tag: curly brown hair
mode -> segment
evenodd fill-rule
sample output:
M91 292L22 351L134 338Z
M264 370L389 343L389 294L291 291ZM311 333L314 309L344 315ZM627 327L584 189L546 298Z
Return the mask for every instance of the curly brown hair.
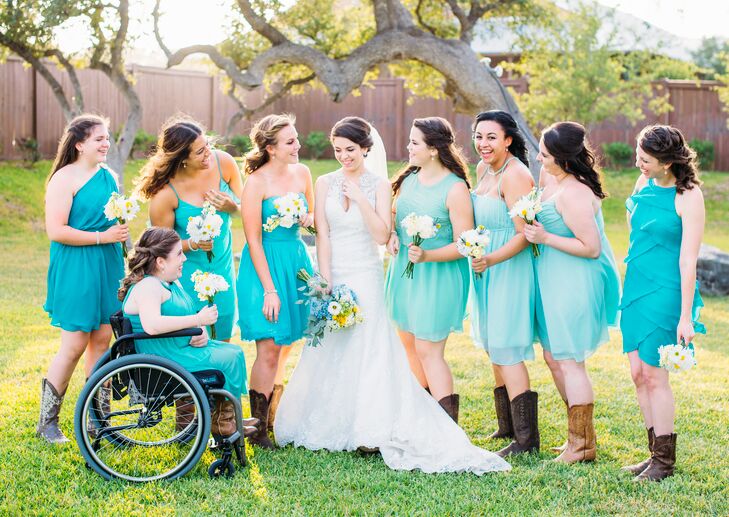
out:
M684 137L680 130L674 127L665 125L651 125L642 129L637 138L637 143L643 151L655 158L662 164L670 164L669 169L676 179L676 192L680 193L702 184L698 177L697 153L687 145Z
M255 123L250 132L250 140L254 147L245 156L244 173L251 174L264 165L269 161L270 156L266 148L270 145L276 145L278 133L284 128L288 126L294 126L296 120L294 115L290 114L272 114L261 119Z
M438 158L444 167L463 180L470 189L470 184L467 177L468 169L467 161L462 152L455 144L455 134L450 124L446 119L439 117L427 117L413 120L413 126L421 131L426 145L437 150ZM399 171L392 184L393 194L397 194L404 180L410 175L418 172L421 167L409 165Z
M148 275L152 275L156 268L156 257L167 257L180 240L179 236L173 229L161 227L150 227L145 230L130 253L128 265L129 272L122 282L118 292L118 297L122 302L130 288Z
M175 177L178 170L189 156L191 149L191 144L199 137L204 134L204 128L196 121L190 118L182 116L176 116L167 120L159 133L155 152L143 167L139 177L135 183L136 189L142 199L150 199Z

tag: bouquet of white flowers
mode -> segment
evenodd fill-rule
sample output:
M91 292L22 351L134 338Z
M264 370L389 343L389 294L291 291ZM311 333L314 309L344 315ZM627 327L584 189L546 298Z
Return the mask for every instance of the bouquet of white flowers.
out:
M220 235L221 229L223 222L222 218L217 214L215 209L209 201L204 202L201 215L188 218L188 223L186 228L190 242L198 243L204 241L211 241L216 237ZM206 252L208 260L210 263L214 256L212 249Z
M509 213L510 217L520 216L527 224L533 224L537 214L542 210L541 200L543 189L534 187L529 193L519 199L513 206ZM532 243L532 249L534 257L538 257L540 253L537 243Z
M108 220L115 220L120 224L126 224L135 218L140 209L137 199L133 197L128 198L117 192L113 192L104 207L104 214ZM128 253L127 250L126 242L122 242L123 257L126 258Z
M408 236L412 237L412 245L420 246L425 239L434 237L437 233L441 226L428 215L418 215L413 212L407 215L400 223L405 230ZM408 262L402 275L412 280L414 271L414 263Z
M276 199L274 203L274 207L279 214L269 216L263 226L264 231L271 232L279 226L290 228L296 224L300 224L301 220L307 214L306 206L299 193L291 192ZM303 228L311 234L316 234L316 229L312 226Z
M297 278L307 283L299 289L309 297L310 306L308 326L306 332L308 346L318 346L321 342L325 331L332 332L344 329L364 321L357 300L356 294L346 285L335 285L332 289L330 294L325 293L329 283L318 273L311 275L304 269L300 269L297 274ZM304 303L300 299L297 303Z
M697 364L692 346L686 346L682 339L681 344L672 344L660 346L658 350L660 358L660 367L666 369L670 372L676 372L685 371L690 369Z
M194 284L194 289L198 296L199 300L203 301L207 301L210 306L214 303L214 298L217 293L229 290L229 285L225 278L219 275L213 273L197 270L190 276ZM215 340L216 334L215 325L211 324L211 338Z
M468 230L461 233L456 244L457 249L464 257L477 258L481 258L486 252L486 248L490 242L490 231L486 229L482 224L474 229ZM474 273L476 278L480 278L482 273Z

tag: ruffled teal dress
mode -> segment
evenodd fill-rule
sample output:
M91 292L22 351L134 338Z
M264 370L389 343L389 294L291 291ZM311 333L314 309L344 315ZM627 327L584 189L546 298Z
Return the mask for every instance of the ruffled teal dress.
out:
M400 330L414 334L416 338L436 342L446 339L452 331L462 331L470 283L470 268L467 258L446 262L423 262L414 265L414 276L410 279L402 276L408 261L408 245L412 240L401 226L402 220L411 213L430 216L442 226L434 237L423 241L421 247L425 250L438 249L454 242L453 229L445 200L454 184L464 181L454 174L450 174L436 184L429 186L422 185L417 173L407 176L401 186L396 203L396 229L400 243L400 249L397 255L390 260L385 283L386 304L389 316Z
M682 234L682 221L675 209L676 187L658 187L653 179L649 179L648 184L639 192L627 199L626 206L630 214L630 247L625 261L627 265L623 296L620 307L622 312L620 325L623 336L623 349L625 353L637 350L642 361L655 367L661 365L657 347L676 343L676 332L681 312L681 279L679 263ZM697 280L693 298L692 317L695 333L706 333L705 326L699 322L700 309L704 306L699 290L699 283Z
M472 274L470 304L471 332L475 344L485 349L494 365L511 365L534 359L535 315L536 287L531 247L528 247L510 259L487 268L479 278ZM485 253L491 253L502 247L516 235L516 230L505 202L501 197L501 182L505 171L499 179L497 187L498 198L472 194L476 226L482 225L490 231L490 242Z
M194 347L189 344L191 338L187 337L178 338L169 338L138 340L135 344L138 353L158 355L175 361L188 371L193 372L209 369L219 370L224 374L225 380L224 388L238 398L247 393L246 383L247 379L245 358L243 350L239 346L210 339L205 347ZM166 316L185 316L194 314L198 312L194 301L177 281L170 284L159 281L171 294L170 298L161 304L161 315ZM125 316L130 319L134 332L144 332L139 316L135 314L129 314L125 312ZM128 298L135 287L134 285L127 293L124 304Z
M619 275L612 250L605 234L601 208L595 216L601 240L601 254L595 259L575 256L545 245L540 245L541 256L534 259L538 288L538 294L536 308L538 335L544 349L550 352L555 360L574 360L580 363L590 357L601 344L609 340L608 326L617 326L619 317L618 309L621 289ZM543 210L536 216L547 232L566 237L575 237L555 208L554 199L542 202Z
M272 232L262 231L262 244L274 286L281 302L280 312L277 322L269 322L263 314L264 290L253 264L247 244L243 247L237 282L239 321L242 339L249 340L273 339L276 345L288 345L302 338L307 327L309 310L306 296L298 289L304 286L304 282L296 278L298 271L302 269L312 272L311 262L304 243L300 237L298 224L288 228L279 225ZM262 222L267 221L268 217L277 214L274 202L280 195L262 200ZM304 195L300 193L301 198L306 202Z
M122 307L116 293L124 276L124 262L120 243L74 246L52 241L50 245L50 258L47 276L47 296L43 308L50 315L52 325L67 331L77 331L90 332L97 329L103 324L109 324L109 317ZM116 180L108 170L102 167L75 194L68 219L68 225L78 230L93 232L104 232L117 222L106 219L104 208L112 193L118 192Z
M201 250L191 250L186 253L187 259L183 265L183 270L180 282L193 301L197 312L204 307L208 302L198 300L191 277L196 270L211 272L222 276L228 283L230 288L226 291L220 293L215 296L215 303L218 308L219 318L215 326L217 338L223 340L231 339L233 327L236 315L235 273L233 260L232 245L231 218L229 213L218 211L217 214L222 218L223 222L220 235L213 240L213 258L210 262L207 257L207 253ZM190 217L199 216L202 212L202 208L191 204L181 199L174 187L170 185L178 200L178 206L175 212L174 230L179 234L181 239L185 240L189 238L186 228ZM213 153L215 157L220 177L219 191L228 194L238 202L238 199L223 178L217 153Z

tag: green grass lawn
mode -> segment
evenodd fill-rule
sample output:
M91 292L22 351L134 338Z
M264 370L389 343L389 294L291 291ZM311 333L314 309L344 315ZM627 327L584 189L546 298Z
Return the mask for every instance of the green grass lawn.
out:
M208 451L196 468L182 480L141 485L105 481L86 468L74 442L54 447L35 438L40 380L59 344L59 331L49 325L43 309L48 250L43 221L43 182L50 163L42 162L31 169L0 163L0 321L2 325L0 343L0 515L55 514L181 514L186 515L285 514L327 515L332 514L601 514L605 513L653 515L678 514L729 515L729 380L729 349L724 342L729 334L729 297L707 299L702 317L710 333L697 341L699 368L673 378L677 404L678 456L676 475L660 484L636 484L619 467L645 457L645 437L625 357L621 356L619 332L588 361L597 397L598 461L594 464L567 466L553 464L547 447L560 444L566 435L566 416L545 364L540 359L528 365L534 388L538 392L543 453L512 459L513 471L499 475L442 474L434 475L389 471L378 456L286 449L274 451L249 450L251 466L230 480L209 480L206 470L213 457ZM461 425L477 445L493 450L503 447L506 441L486 439L495 427L491 370L485 353L474 348L468 336L453 335L446 350L461 398ZM729 251L729 174L709 173L704 175L708 213L705 241ZM607 187L612 196L603 204L608 233L618 261L624 257L627 245L623 203L636 177L635 171L606 173ZM80 367L73 377L60 423L67 435L73 436L72 408L84 380ZM336 169L334 161L310 163L314 175ZM237 250L243 242L240 220L233 225ZM126 177L128 185L141 162L129 162ZM243 344L250 367L256 355L251 343ZM142 218L134 223L133 234L137 238L144 225ZM301 352L298 345L291 359Z

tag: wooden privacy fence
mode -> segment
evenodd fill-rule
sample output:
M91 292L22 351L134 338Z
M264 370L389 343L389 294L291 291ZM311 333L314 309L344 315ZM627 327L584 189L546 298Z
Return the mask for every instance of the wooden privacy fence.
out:
M288 96L280 99L259 115L276 112L291 112L297 116L297 129L302 137L315 130L327 132L337 120L348 115L362 116L375 125L381 134L390 159L405 160L407 156L406 146L411 123L414 118L429 116L441 116L451 121L457 131L458 143L469 150L471 117L455 113L449 100L410 98L401 78L375 80L373 87L362 87L359 96L350 95L341 103L333 103L324 91L314 90L300 96ZM236 105L220 88L219 78L202 72L131 66L143 108L142 130L155 134L167 118L179 112L190 114L216 133L223 133L230 117L236 112ZM11 57L0 68L0 159L18 159L23 156L13 141L25 137L35 138L44 157L52 157L64 124L62 113L46 81L19 59ZM621 120L602 123L591 129L590 138L596 146L606 142L622 141L633 145L636 134L644 124L659 122L672 124L682 129L688 138L698 138L712 141L715 146L715 170L729 170L729 130L713 83L696 83L681 81L666 81L662 83L668 91L674 110L661 116L647 114L646 119L635 126ZM126 106L123 98L101 72L82 69L79 73L86 109L109 116L115 129L126 119ZM526 87L524 79L504 79L504 83L522 92ZM247 133L251 124L244 120L238 124L235 133ZM66 87L70 84L64 72L56 69L57 76ZM250 99L260 99L261 92L251 92Z

